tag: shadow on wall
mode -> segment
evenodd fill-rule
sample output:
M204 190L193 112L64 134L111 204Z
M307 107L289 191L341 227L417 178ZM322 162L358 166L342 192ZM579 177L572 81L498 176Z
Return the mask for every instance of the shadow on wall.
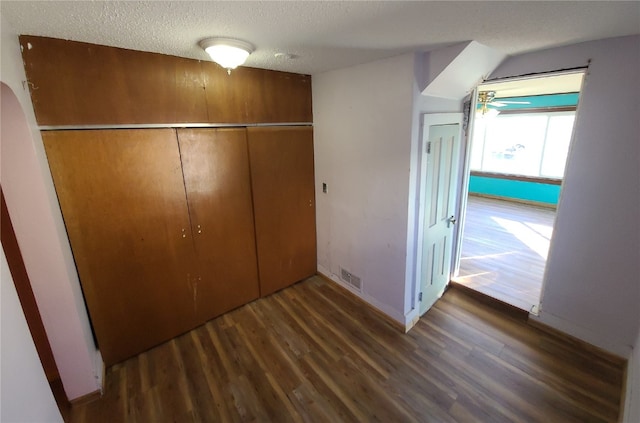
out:
M16 287L3 250L8 247L3 232L2 273L1 318L2 326L0 343L2 360L1 369L2 376L0 392L2 392L2 407L0 414L0 421L62 421L40 360L16 291ZM22 123L26 126L26 121L19 102L10 87L2 82L0 94L2 101L2 137L5 147L11 133L7 128ZM3 231L10 223L3 220ZM22 122L15 122L16 117L22 117ZM1 177L2 184L6 183L6 178ZM11 115L11 119L4 119Z

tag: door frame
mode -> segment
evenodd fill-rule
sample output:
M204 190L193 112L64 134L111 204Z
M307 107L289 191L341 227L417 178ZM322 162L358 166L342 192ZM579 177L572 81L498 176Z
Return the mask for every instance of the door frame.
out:
M458 192L456 206L456 210L458 214L457 226L453 242L452 267L451 278L458 276L462 252L462 245L464 229L466 222L466 217L468 198L470 179L470 166L471 156L470 152L473 133L473 128L475 124L475 106L478 100L479 86L486 81L482 80L473 90L469 99L469 105L467 119L463 133L465 137L461 139L460 156L460 170Z
M420 318L420 303L419 296L422 284L421 278L423 245L424 237L424 228L426 173L426 144L423 140L428 133L424 130L430 126L458 124L460 129L459 133L461 146L458 159L462 160L465 156L466 141L464 125L464 113L460 112L453 113L426 113L422 115L419 134L418 168L417 207L417 229L415 242L414 269L414 299L413 303L414 307L411 322L414 323ZM453 273L455 260L457 256L457 249L459 234L462 232L457 228L454 233L452 256L449 273L450 277ZM456 211L460 212L460 188L456 196ZM462 172L462 166L458 178L458 187L460 187Z
M476 107L478 100L479 87L485 85L498 82L514 82L545 78L562 75L579 73L583 74L579 93L582 94L588 74L588 66L516 76L510 76L493 79L484 79L477 84L472 92L471 101L465 135L461 149L461 170L460 181L461 185L459 189L457 211L459 215L457 233L454 239L454 259L452 277L457 277L459 272L462 249L464 227L466 223L466 215L469 192L471 151L473 136L473 130L475 123ZM547 265L545 265L542 282L539 304L528 310L530 315L539 315L542 309L542 300L546 284ZM580 102L579 100L575 113L576 118L573 126L569 149L566 160L568 163L571 157L572 146L575 141L575 131L580 110ZM560 208L564 190L561 190L556 210ZM552 237L549 249L550 256L554 245ZM554 231L558 220L554 220ZM564 174L562 179L564 185Z

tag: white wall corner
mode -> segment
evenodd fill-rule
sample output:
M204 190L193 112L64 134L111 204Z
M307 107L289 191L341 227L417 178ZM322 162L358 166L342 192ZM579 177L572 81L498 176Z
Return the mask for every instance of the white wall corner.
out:
M435 97L461 100L492 72L493 72L506 57L506 54L488 47L475 41L471 41L452 59L437 76L429 81L427 86L422 90L422 94ZM438 66L442 66L440 54L438 50L428 53L429 57L424 60L428 63L427 74L431 76L438 69L432 69L434 60ZM447 55L450 55L450 51L446 51Z
M314 146L316 187L316 221L318 236L318 265L325 275L340 274L342 268L362 278L362 291L358 296L400 322L404 322L407 221L406 210L409 193L409 169L411 157L415 54L408 53L390 58L313 75ZM328 193L322 193L322 182L328 183Z
M340 279L339 275L336 274L330 270L322 266L318 265L318 273L349 291L376 309L404 327L406 326L405 316L373 297L364 293L358 291Z

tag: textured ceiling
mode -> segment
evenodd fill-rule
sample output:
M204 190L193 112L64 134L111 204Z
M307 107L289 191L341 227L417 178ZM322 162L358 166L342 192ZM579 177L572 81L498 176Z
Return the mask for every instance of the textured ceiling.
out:
M0 13L18 34L47 36L206 60L208 56L196 45L201 38L219 36L243 39L255 45L257 49L246 62L246 66L312 74L417 50L427 50L457 42L474 40L508 54L518 53L595 39L640 33L640 2L542 1L465 2L455 1L433 2L375 1L241 2L203 1L143 2L97 1L45 2L25 1L14 2L3 0L0 4ZM292 60L273 57L278 51L299 56Z

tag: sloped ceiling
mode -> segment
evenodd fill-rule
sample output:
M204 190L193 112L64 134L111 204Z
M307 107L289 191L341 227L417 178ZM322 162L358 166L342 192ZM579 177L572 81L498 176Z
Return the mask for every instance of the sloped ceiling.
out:
M534 1L495 2L481 1L407 2L403 1L359 2L346 1L268 2L183 1L165 2L141 1L66 1L4 1L0 3L1 15L18 34L47 36L206 60L208 56L196 45L200 39L212 36L239 38L253 43L257 48L247 61L246 66L312 74L412 51L424 51L460 42L474 40L506 54L513 54L594 39L640 33L640 2ZM277 52L294 54L298 58L291 60L274 58Z
M480 81L491 73L498 66L505 56L501 53L493 49L487 47L473 40L464 47L453 60L449 60L446 66L438 75L433 78L422 92L422 94L430 96L460 100L466 96ZM429 56L429 62L433 62L433 56L437 56L440 51L444 50L446 55L448 49L440 49L426 54Z

